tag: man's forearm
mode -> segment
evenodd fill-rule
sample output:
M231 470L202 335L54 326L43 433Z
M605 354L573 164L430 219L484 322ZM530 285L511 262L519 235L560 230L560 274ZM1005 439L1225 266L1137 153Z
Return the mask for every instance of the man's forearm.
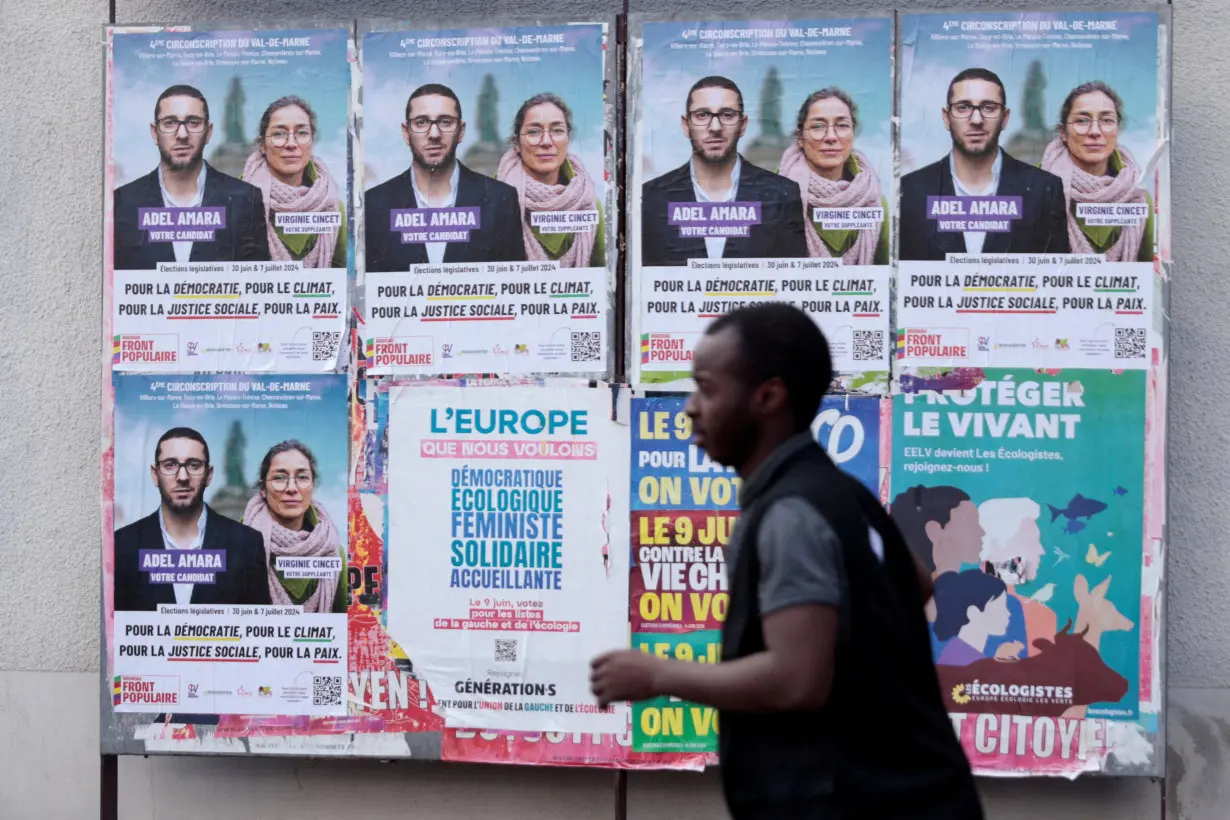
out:
M764 651L733 661L714 664L705 664L672 660L664 661L657 675L655 688L660 695L668 695L722 709L746 712L769 712L818 707L828 695L783 680L770 652Z

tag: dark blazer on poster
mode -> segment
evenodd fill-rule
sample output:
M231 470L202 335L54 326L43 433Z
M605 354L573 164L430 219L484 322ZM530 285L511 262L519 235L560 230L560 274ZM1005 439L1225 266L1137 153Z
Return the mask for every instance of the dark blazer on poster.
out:
M997 196L1022 196L1022 218L1013 221L1009 232L987 232L982 253L1070 253L1065 199L1062 182L1058 176L1013 158L1004 152ZM927 217L926 205L928 196L956 196L948 155L936 162L906 175L901 180L901 198L899 259L907 261L944 261L946 253L967 253L963 232L938 232L938 222Z
M265 205L259 188L221 172L205 163L206 172L201 207L227 207L227 227L216 232L214 242L193 242L189 262L252 261L270 261ZM149 242L148 233L139 227L139 208L165 208L156 170L114 190L114 270L154 270L159 262L172 263L176 261L172 242Z
M808 257L801 192L796 182L753 165L743 158L735 199L741 202L761 202L761 223L750 227L748 237L731 237L726 239L722 258L804 258ZM691 177L690 160L681 167L645 183L642 190L642 241L641 264L645 266L686 266L689 259L707 258L705 240L701 237L680 237L677 228L668 224L668 204L674 202L697 203Z
M459 163L459 176L455 207L480 207L480 229L470 232L469 242L448 242L443 259L445 263L511 262L527 260L521 224L521 213L516 189L507 184L480 174ZM399 235L390 229L390 211L418 208L411 177L412 169L408 168L403 173L366 191L365 200L366 270L373 272L406 272L412 264L429 263L426 244L403 244Z
M225 549L227 571L217 574L214 584L195 584L192 591L191 604L271 605L268 585L266 555L262 535L256 530L226 517L207 506L206 527L201 549ZM115 532L114 611L156 611L158 604L176 604L173 584L150 584L147 573L139 571L139 550L166 549L157 511Z

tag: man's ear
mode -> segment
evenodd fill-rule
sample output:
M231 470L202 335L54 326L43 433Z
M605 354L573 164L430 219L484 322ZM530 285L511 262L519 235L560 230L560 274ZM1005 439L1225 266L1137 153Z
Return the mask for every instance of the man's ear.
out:
M780 377L774 377L758 385L753 392L752 399L752 409L756 414L767 416L776 414L788 406L788 395L784 383Z

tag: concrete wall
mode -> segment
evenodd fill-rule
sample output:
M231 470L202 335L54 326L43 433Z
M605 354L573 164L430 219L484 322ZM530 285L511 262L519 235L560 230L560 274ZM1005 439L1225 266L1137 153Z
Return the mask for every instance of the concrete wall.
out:
M98 385L100 373L101 28L110 13L106 0L24 0L0 4L0 209L0 333L10 377L0 384L0 520L10 527L3 548L10 571L0 574L0 819L75 820L95 815L98 798ZM1218 547L1230 527L1230 508L1217 500L1230 448L1230 418L1217 412L1230 404L1230 382L1215 376L1222 347L1223 305L1230 303L1226 233L1210 229L1227 204L1216 191L1230 189L1230 165L1218 159L1230 126L1230 71L1230 19L1221 0L1176 0L1174 154L1176 276L1172 293L1171 486L1168 783L1128 780L986 782L984 788L990 817L1206 820L1230 817L1230 642L1220 638L1230 613L1224 591L1230 582L1230 551ZM120 764L121 816L127 820L231 818L331 818L358 811L368 818L579 820L612 816L611 773L442 765L218 759L123 758ZM310 0L253 3L246 0L116 0L119 22L173 22L224 17L275 20L296 16L397 16L413 6L434 15L477 13L489 5L481 0L432 0L411 6L386 0L333 4ZM630 817L710 818L723 816L714 776L632 774ZM581 12L594 8L589 0L531 0L525 11ZM674 7L701 12L722 6L754 13L758 4L684 1ZM1049 1L1042 7L1115 7L1115 3ZM901 1L898 9L942 8L953 3ZM1029 0L1004 0L1002 7L1030 7ZM637 0L634 11L657 5Z

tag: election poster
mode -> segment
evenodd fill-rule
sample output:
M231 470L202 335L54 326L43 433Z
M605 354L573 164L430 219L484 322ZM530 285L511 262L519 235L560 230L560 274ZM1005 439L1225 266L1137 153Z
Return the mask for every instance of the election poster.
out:
M1142 608L1142 574L1152 550L1146 530L1146 371L985 369L910 378L893 398L891 514L914 552L931 572L936 592L928 610L931 639L944 701L976 769L985 773L1073 772L1092 764L1118 733L1130 733L1157 721L1142 709L1152 658L1141 655L1152 639L1151 612Z
M429 30L405 28L366 30L362 36L364 271L365 313L362 331L370 374L497 373L606 374L611 367L617 214L613 170L613 98L605 92L613 67L607 52L611 31L606 22Z
M738 516L738 492L742 480L732 469L716 464L692 443L691 421L684 410L686 397L660 395L632 400L630 611L632 647L662 657L698 663L716 663L721 661L721 632L729 600L724 551ZM874 396L830 396L826 396L811 429L819 442L840 467L879 496L881 398ZM639 752L717 752L717 710L664 697L632 705L632 748Z
M588 658L627 643L627 574L622 547L628 520L613 513L627 506L628 427L614 419L612 390L580 387L472 388L402 387L389 391L390 435L388 465L388 627L391 638L403 647L435 697L434 707L449 728L610 733L623 729L627 709L598 707L589 689Z
M225 30L146 26L108 29L104 254L115 371L229 371L317 372L336 370L348 311L348 270L353 231L348 222L349 186L350 33L348 27Z
M105 600L111 623L114 710L198 714L344 715L347 671L347 426L346 381L343 375L115 375L114 529Z
M629 230L634 384L661 385L688 379L693 348L711 320L745 303L785 300L808 312L826 334L838 373L888 372L893 181L892 110L892 16L833 18L634 22L629 45Z
M1164 149L1165 97L1159 91L1159 15L1151 11L1125 12L1047 12L976 14L902 14L898 79L901 104L896 363L903 367L1064 367L1147 369L1162 341L1152 315L1158 292L1159 224L1170 207L1158 194L1168 190L1168 158Z

